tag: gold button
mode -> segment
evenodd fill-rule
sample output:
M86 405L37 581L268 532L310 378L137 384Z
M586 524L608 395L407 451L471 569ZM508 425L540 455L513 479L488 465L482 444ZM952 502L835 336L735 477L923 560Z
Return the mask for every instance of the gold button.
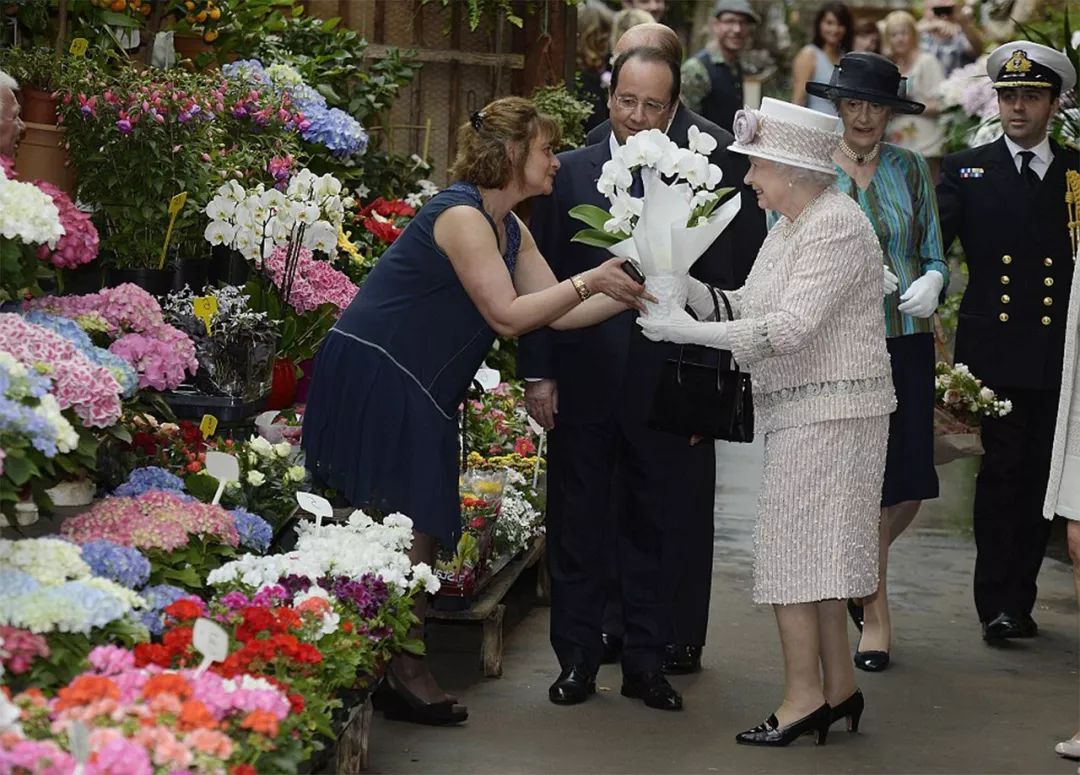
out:
M1050 297L1044 297L1043 302L1044 306L1050 307L1053 303L1053 299Z
M1053 261L1051 257L1046 257L1043 262L1045 267L1050 267L1053 265Z
M1054 279L1051 277L1046 277L1043 282L1046 287L1052 287L1054 284Z
M1006 304L1010 303L1011 299L1009 295L1005 294L1003 294L1000 298L1000 299L1002 303Z
M1010 284L1010 278L1006 275L1002 275L1000 279L1001 284L1006 285Z
M999 320L1004 323L1008 321L1009 317L1008 313L1002 312L999 316Z
M1007 254L1002 256L1002 263L1007 265L1012 263L1012 256Z
M1049 316L1045 316L1041 318L1041 321L1042 325L1047 326L1051 325L1051 319Z

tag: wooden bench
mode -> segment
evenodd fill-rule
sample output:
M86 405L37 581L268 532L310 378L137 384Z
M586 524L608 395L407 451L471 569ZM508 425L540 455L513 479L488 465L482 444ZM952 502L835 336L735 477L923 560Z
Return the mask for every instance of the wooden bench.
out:
M508 592L524 571L539 564L537 596L546 603L549 598L546 569L544 561L545 536L538 536L532 545L493 573L487 582L476 595L468 608L461 610L439 610L433 606L428 608L426 619L431 620L471 624L478 623L482 625L482 636L480 657L481 667L486 677L498 677L502 675L503 637L503 620L506 606L502 602Z

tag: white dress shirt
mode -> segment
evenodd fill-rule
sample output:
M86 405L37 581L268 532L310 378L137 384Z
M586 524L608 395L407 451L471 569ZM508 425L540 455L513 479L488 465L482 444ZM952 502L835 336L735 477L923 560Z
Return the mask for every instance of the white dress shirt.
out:
M1041 143L1031 148L1023 148L1015 143L1006 135L1005 142L1018 172L1022 170L1023 159L1019 154L1024 151L1032 151L1036 155L1031 159L1030 167L1042 181L1054 158L1048 137L1044 137Z

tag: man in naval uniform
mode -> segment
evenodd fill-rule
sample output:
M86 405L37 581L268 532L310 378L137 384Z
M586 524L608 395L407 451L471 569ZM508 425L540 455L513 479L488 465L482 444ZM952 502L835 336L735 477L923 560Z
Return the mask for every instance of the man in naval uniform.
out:
M944 245L959 237L967 260L969 281L960 309L955 358L1002 398L1012 402L1012 411L1004 418L982 420L983 458L976 485L974 523L977 552L973 595L986 642L1036 636L1037 626L1031 615L1036 597L1036 581L1052 524L1040 515L1047 482L1061 375L1068 297L1074 262L1067 225L1066 172L1080 167L1077 151L1060 146L1048 137L1048 126L1060 106L1060 95L1075 86L1077 74L1065 54L1027 40L1000 45L987 59L987 72L997 92L1004 137L991 143L944 157L937 193Z

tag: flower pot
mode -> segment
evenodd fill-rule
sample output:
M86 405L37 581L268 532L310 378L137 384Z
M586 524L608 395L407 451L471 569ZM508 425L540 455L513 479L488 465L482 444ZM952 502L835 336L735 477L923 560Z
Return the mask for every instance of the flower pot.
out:
M312 379L314 374L315 362L315 358L308 358L298 364L303 374L298 382L295 399L296 403L305 404Z
M274 364L271 390L266 405L267 409L283 409L291 406L295 400L297 387L296 365L290 358L277 358Z
M0 527L22 527L31 525L37 522L39 514L36 504L32 501L21 501L15 504L15 517L13 522L4 514L0 512Z
M79 295L95 293L104 287L103 269L98 261L70 269L58 269L64 295Z
M126 283L132 283L156 296L167 296L173 289L175 271L170 269L130 269L110 268L105 271L106 286L113 287Z
M250 272L250 268L245 258L238 252L222 246L215 246L212 251L212 255L208 267L208 282L213 283L223 283L236 286L242 286L248 279Z
M31 123L56 126L58 122L57 110L58 100L49 92L31 87L25 86L20 90L21 98L21 114L24 122Z
M96 484L91 479L81 479L76 481L62 482L46 491L55 507L62 507L83 506L92 503L96 490Z
M205 258L187 258L178 260L173 281L174 290L181 290L188 285L197 295L209 283L210 260Z
M15 158L15 170L23 180L43 180L53 184L69 194L74 192L76 179L74 169L68 163L68 153L64 145L64 130L54 124L43 124L27 122L25 134L18 146Z

